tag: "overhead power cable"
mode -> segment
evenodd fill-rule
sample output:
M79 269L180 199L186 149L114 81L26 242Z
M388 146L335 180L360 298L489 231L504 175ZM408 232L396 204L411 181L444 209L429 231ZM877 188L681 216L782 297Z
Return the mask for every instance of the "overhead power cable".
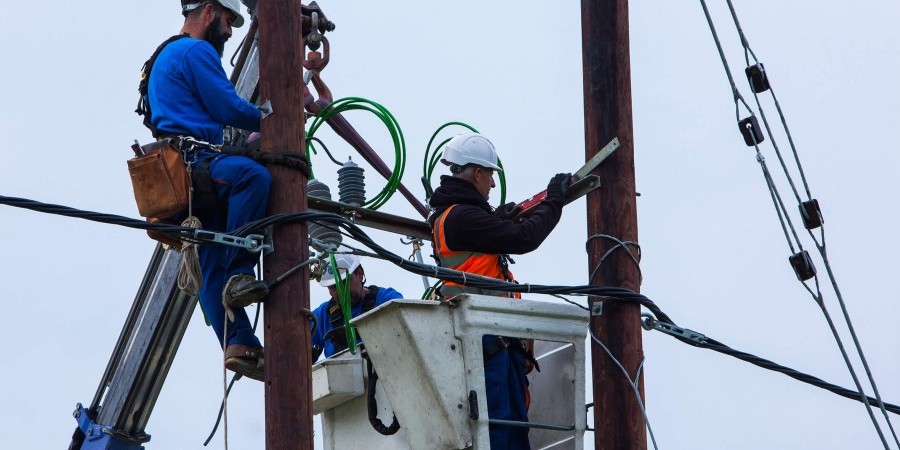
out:
M779 372L842 396L860 401L860 393L825 382L817 378L758 357L732 349L720 342L693 331L677 327L674 321L646 296L624 288L592 285L574 286L554 286L531 284L517 284L408 260L383 248L368 236L361 228L344 217L328 213L307 212L275 215L248 224L231 233L240 236L250 234L272 225L304 221L316 221L342 228L349 236L368 247L379 257L417 275L427 275L440 279L474 287L508 292L531 293L554 295L583 295L599 297L604 301L618 301L639 304L651 312L654 323L666 325L657 328L688 344L717 351L751 363L760 367ZM120 216L83 211L19 198L0 196L0 203L42 212L92 220L140 229L152 229L178 237L193 230L180 227L153 224ZM900 406L884 403L885 410L900 415ZM865 401L874 403L876 400L862 394Z
M707 349L731 356L765 369L781 373L797 380L820 388L849 399L862 402L858 392L829 383L816 377L776 363L752 354L734 349L719 341L692 330L678 327L673 324L659 321L644 314L643 327L648 330L654 330L662 331L682 342L693 346ZM900 406L886 403L885 409L900 416ZM873 398L868 396L868 401L872 403L877 401ZM671 329L678 329L673 331L666 331L666 328Z
M889 448L880 426L873 413L858 377L837 330L825 305L818 277L813 263L803 246L784 203L761 153L759 144L764 141L763 129L770 141L797 202L804 224L822 259L859 357L875 395L875 402L881 410L896 444L900 449L900 441L888 415L870 368L855 331L828 257L825 242L824 222L817 200L813 199L792 135L767 73L750 46L731 0L726 1L743 49L747 76L763 126L758 125L753 111L743 99L734 80L705 0L700 0L733 94L736 107L740 100L750 112L750 116L742 120L738 113L738 123L746 144L755 148L756 156L764 175L776 212L792 254L789 260L798 278L820 308L829 326L847 367L859 391L860 397L885 448ZM768 91L776 108L793 154L794 164L801 178L807 199L802 199L772 131L759 95ZM807 284L810 279L814 280L815 290ZM818 239L814 232L817 227L821 231Z
M51 214L84 219L97 222L122 226L137 229L158 231L162 233L173 234L180 237L193 235L194 228L156 223L152 223L142 220L111 214L82 210L60 205L44 203L28 199L0 195L0 204Z

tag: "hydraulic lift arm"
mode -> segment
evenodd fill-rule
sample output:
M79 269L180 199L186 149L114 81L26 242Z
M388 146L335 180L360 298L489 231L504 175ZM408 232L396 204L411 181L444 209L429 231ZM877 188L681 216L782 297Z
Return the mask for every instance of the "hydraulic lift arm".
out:
M141 450L150 437L145 432L145 428L195 307L196 300L185 295L176 287L181 255L173 250L165 250L158 244L92 402L87 408L78 403L74 415L78 423L68 450Z

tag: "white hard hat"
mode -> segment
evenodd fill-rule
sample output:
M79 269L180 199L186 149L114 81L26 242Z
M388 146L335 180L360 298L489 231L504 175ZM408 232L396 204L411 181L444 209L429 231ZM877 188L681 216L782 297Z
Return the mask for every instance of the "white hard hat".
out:
M450 140L444 147L442 160L440 161L447 165L453 165L464 166L469 164L473 164L498 171L503 171L499 166L499 160L494 145L486 138L478 133L469 132L458 135Z
M214 2L229 10L235 14L235 20L232 24L232 28L240 28L245 22L243 15L241 13L241 8L239 0L214 0ZM182 0L182 11L185 13L192 11L205 4L211 2L208 0Z
M345 280L360 266L361 262L359 257L351 254L339 254L334 256L338 268L341 272L341 278ZM332 286L336 284L333 269L328 259L326 259L327 266L326 271L321 275L320 285L324 287Z

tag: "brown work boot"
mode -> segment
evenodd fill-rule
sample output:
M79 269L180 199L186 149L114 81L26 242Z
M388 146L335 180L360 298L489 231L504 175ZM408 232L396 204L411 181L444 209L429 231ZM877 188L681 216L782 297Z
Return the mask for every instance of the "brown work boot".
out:
M223 303L227 306L233 308L242 308L254 303L262 301L269 293L268 286L264 281L256 279L253 275L243 274L238 274L231 277L226 283L222 293L223 299Z
M263 348L240 344L232 344L227 347L225 351L225 359L224 363L226 368L236 373L258 381L264 381L264 367Z

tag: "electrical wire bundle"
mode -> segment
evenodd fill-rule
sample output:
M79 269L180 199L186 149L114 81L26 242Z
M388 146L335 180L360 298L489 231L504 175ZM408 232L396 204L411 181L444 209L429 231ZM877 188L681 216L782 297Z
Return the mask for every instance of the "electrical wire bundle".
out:
M805 383L813 385L854 400L873 403L877 400L870 397L860 398L857 392L828 383L817 378L747 353L738 351L700 333L676 326L674 321L651 300L645 296L625 288L593 285L563 286L511 283L496 279L412 261L386 250L366 234L361 228L344 217L334 214L309 211L301 213L281 214L260 219L231 232L233 236L248 236L269 227L281 224L301 222L315 222L321 226L331 228L369 248L373 252L368 252L343 244L355 254L386 260L407 271L469 286L509 292L544 294L559 297L563 294L594 297L605 302L625 302L641 305L653 314L645 314L645 329L655 322L664 326L650 328L660 330L685 343L729 355L766 369L782 373ZM152 230L182 239L190 239L212 245L222 245L208 242L206 236L214 234L205 231L184 227L152 223L116 215L85 211L59 205L47 204L25 199L0 195L1 204L47 213L61 215L144 230ZM316 260L311 259L279 276L270 286L272 287L302 267ZM884 411L900 414L900 406L881 402Z

